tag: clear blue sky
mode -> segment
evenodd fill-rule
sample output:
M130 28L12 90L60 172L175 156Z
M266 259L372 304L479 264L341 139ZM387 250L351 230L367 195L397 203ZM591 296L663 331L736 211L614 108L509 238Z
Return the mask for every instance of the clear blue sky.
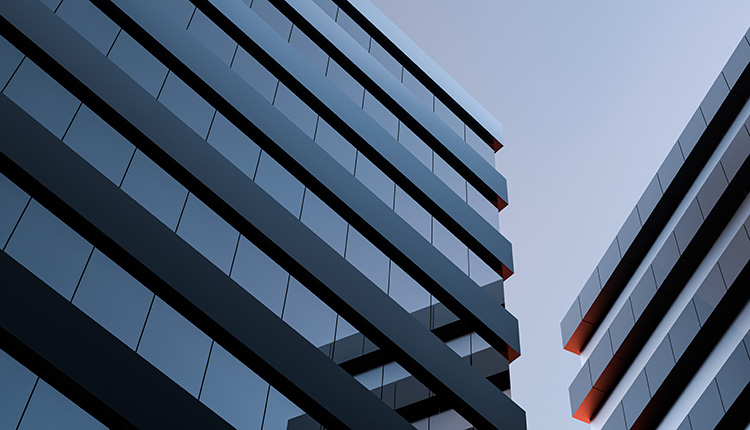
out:
M510 1L506 0L371 0L504 125L505 148L497 154L497 166L509 181L510 205L500 216L501 230L513 242L516 273L506 284L508 306L521 322L522 357L511 366L513 398L527 411L529 430L588 429L587 425L571 419L566 389L580 367L579 357L561 349L559 322L577 294L750 24L750 1L638 0L629 1L573 0Z

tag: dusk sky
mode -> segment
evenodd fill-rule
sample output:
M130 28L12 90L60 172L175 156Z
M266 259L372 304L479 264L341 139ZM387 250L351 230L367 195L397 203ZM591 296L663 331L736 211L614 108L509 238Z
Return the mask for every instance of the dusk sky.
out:
M522 357L511 366L513 399L526 410L529 430L590 428L571 418L567 388L580 367L579 357L563 350L559 323L573 301L750 24L750 2L740 0L698 1L681 0L606 2L592 0L554 1L467 0L460 2L445 0L372 0L393 21L503 124L505 147L496 156L498 168L509 181L510 206L501 213L501 232L513 242L516 273L506 284L508 307L521 323Z

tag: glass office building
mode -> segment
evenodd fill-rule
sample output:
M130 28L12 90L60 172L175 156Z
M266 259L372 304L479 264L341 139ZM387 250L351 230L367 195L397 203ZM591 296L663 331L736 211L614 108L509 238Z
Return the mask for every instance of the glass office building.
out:
M693 430L714 429L744 429L750 422L750 300L750 198L750 133L750 45L746 34L737 47L571 307L561 324L565 350L581 355L582 367L569 388L572 415L598 429L612 430L635 429Z
M360 0L27 0L0 2L0 352L0 428L37 429L41 428L362 429L525 429L524 413L510 398L509 363L520 355L517 320L504 309L503 280L513 272L511 245L499 232L498 213L508 202L505 180L494 167L494 153L502 147L501 126L367 1Z

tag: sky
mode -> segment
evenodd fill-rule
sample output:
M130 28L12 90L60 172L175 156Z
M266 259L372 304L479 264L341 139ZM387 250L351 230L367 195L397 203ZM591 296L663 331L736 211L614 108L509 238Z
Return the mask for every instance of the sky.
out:
M528 430L582 430L590 427L571 418L567 388L581 366L579 357L562 349L559 323L607 248L750 24L750 2L741 0L634 0L628 1L560 0L372 0L382 11L504 125L504 147L496 156L496 165L508 180L510 205L500 214L501 231L514 245L515 274L505 283L508 308L519 319L522 356L511 365L512 398L527 412Z

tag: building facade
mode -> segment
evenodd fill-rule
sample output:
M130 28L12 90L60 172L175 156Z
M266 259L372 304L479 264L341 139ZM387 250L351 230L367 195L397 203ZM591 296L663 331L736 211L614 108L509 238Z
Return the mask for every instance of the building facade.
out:
M377 10L362 0L26 0L0 2L0 284L0 429L88 428L393 429L525 429L524 413L510 398L509 363L520 355L517 320L504 309L503 281L513 272L511 245L499 232L498 213L508 202L505 180L494 167L494 153L502 147L501 126Z
M746 34L734 52L564 318L561 325L565 349L581 356L582 367L569 388L572 416L591 424L592 428L610 430L635 429L744 429L750 422L750 335L750 236L750 133L750 104L750 45Z

